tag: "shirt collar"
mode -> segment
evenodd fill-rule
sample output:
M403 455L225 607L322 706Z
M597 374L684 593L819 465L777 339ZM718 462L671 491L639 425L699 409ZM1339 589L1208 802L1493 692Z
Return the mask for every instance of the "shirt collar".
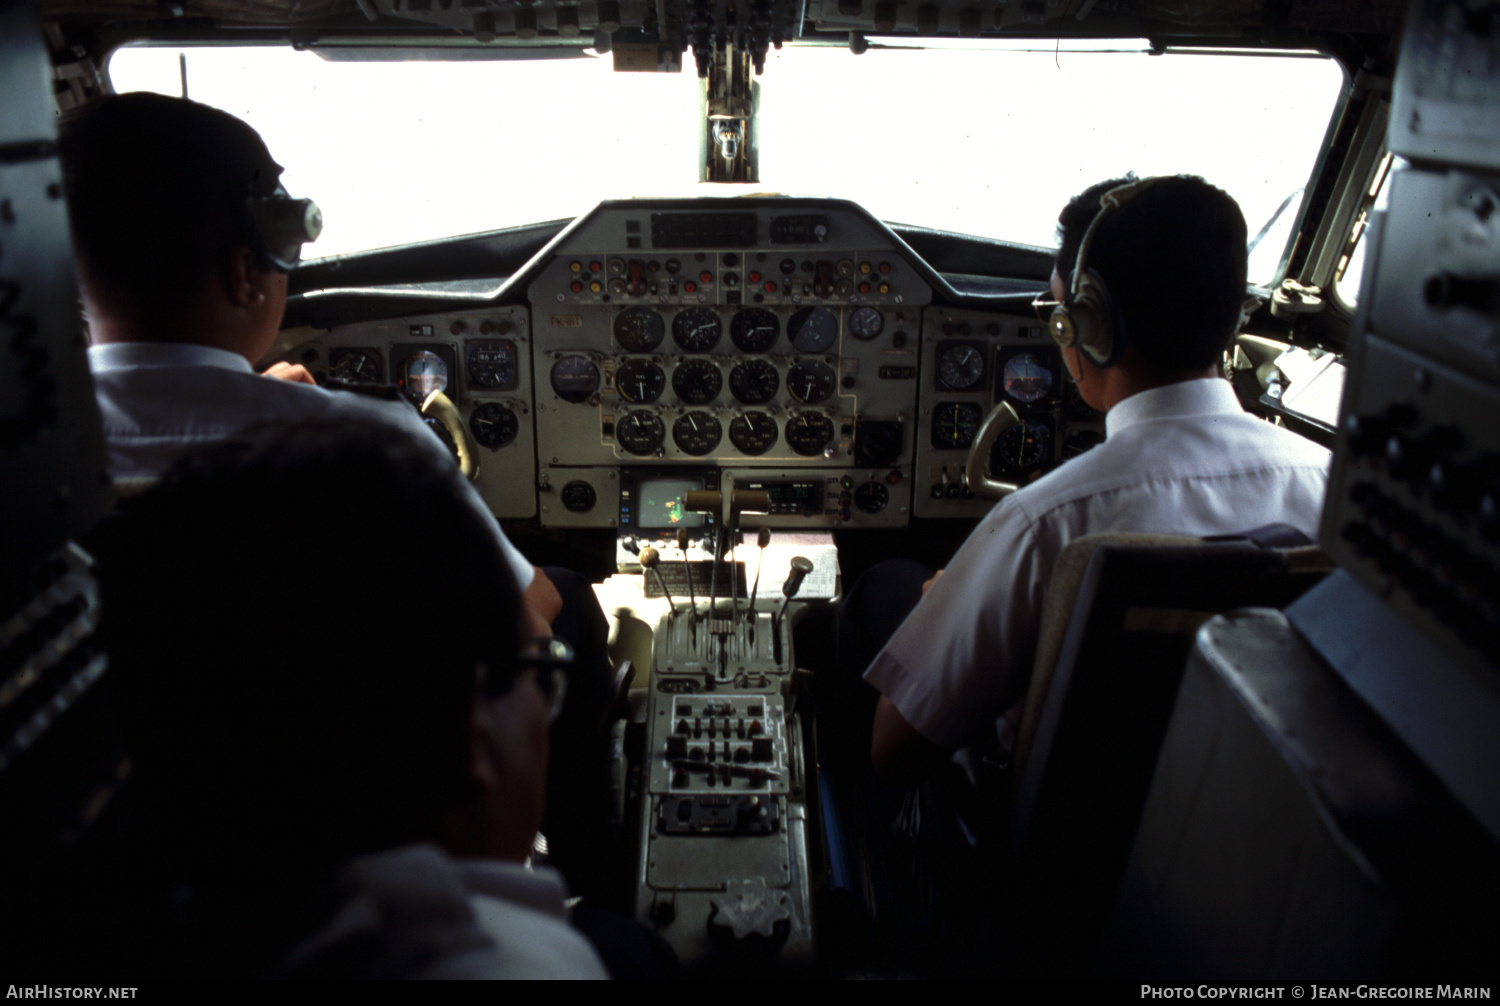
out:
M1139 392L1117 403L1106 415L1106 436L1113 436L1122 430L1146 421L1223 414L1242 414L1243 410L1230 383L1222 378L1205 378L1179 382Z
M88 355L90 368L93 373L149 368L206 366L246 373L254 372L249 362L239 354L213 347L187 343L124 342L89 346Z

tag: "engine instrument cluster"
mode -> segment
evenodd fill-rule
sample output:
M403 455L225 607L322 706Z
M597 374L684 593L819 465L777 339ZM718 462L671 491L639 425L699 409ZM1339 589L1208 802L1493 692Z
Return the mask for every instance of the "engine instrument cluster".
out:
M903 526L910 518L920 313L933 291L889 232L848 204L774 201L750 210L740 200L730 204L607 204L558 238L528 288L538 345L537 443L543 523L564 526L619 526L620 468L715 465L739 481L785 480L815 470L828 485L827 506L757 519L773 526ZM551 486L573 486L570 502L549 494Z

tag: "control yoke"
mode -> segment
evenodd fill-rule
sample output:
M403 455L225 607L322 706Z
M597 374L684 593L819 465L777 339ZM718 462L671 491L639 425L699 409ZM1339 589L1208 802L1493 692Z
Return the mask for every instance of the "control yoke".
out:
M971 446L964 469L970 490L977 496L988 499L999 499L1019 489L1019 484L992 479L988 474L990 454L1000 434L1010 427L1019 424L1021 420L1010 403L1002 402L994 408L984 420Z

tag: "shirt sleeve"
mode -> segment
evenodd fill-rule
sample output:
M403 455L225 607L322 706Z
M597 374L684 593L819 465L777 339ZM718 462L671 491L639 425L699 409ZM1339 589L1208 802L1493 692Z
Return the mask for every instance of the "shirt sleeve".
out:
M493 534L504 561L512 571L520 590L524 592L531 584L535 574L535 567L506 536L498 521L473 484L459 474L458 479L462 484L466 500L482 516ZM387 421L393 422L430 450L440 453L448 464L456 466L449 451L430 431L418 412L403 402L380 402L379 415Z
M1040 610L1045 589L1037 530L1025 513L1012 499L999 503L966 541L949 565L871 664L865 676L921 735L944 747L957 749L994 730L995 720L1025 691L1034 657Z

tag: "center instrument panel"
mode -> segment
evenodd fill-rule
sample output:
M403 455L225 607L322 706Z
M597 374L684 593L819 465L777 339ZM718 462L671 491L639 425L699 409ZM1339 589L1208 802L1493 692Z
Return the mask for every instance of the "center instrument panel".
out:
M717 471L724 485L753 483L772 492L773 513L755 520L771 526L904 526L910 517L921 315L933 292L887 230L850 208L833 203L804 211L775 206L668 211L644 203L605 206L565 235L528 289L536 344L537 430L542 522L556 526L623 526L629 521L633 502L621 476L633 466Z
M447 392L474 438L480 463L476 486L499 517L538 517L543 526L636 529L641 512L636 490L641 472L677 476L688 488L757 488L771 493L772 513L754 515L754 523L783 528L902 528L912 516L977 518L992 504L969 493L963 466L981 420L999 400L1015 405L1024 422L1002 436L989 461L994 476L1022 483L1102 439L1103 419L1079 400L1041 323L1035 317L934 305L934 296L952 288L890 230L854 204L845 201L769 199L606 202L568 227L500 289L495 305L335 327L285 357L344 382L394 384L414 403L433 389Z

